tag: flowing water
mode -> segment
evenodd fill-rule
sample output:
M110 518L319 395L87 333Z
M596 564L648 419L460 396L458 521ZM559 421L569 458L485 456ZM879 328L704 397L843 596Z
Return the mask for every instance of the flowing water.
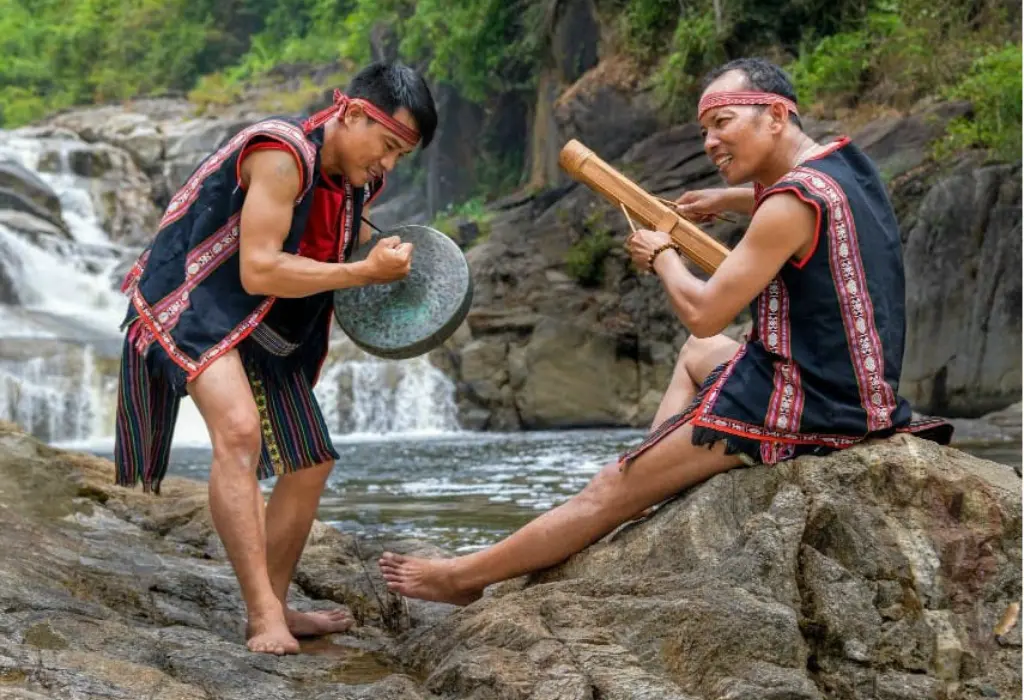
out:
M412 537L429 540L454 551L468 551L489 544L579 490L601 466L640 438L638 431L588 431L494 434L460 432L450 381L424 358L399 362L383 361L360 352L339 335L316 391L341 457L330 480L318 517L340 528L380 538ZM82 145L62 139L23 138L0 130L0 161L11 160L34 172L58 194L72 240L27 235L0 223L0 280L9 279L18 299L0 306L0 418L16 422L46 441L111 456L117 367L125 300L115 289L113 270L125 262L129 252L110 242L100 222L89 179L74 174L66 161L69 148ZM210 451L206 430L193 405L186 398L176 426L171 474L203 480L208 474ZM1019 466L1020 448L1012 446L980 449L983 456Z

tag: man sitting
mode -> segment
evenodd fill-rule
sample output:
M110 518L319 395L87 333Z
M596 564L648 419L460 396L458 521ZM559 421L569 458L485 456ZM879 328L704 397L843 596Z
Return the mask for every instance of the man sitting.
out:
M626 239L634 264L658 275L677 315L693 336L683 348L651 433L640 445L602 469L582 492L486 550L450 560L426 560L386 553L379 562L390 589L408 596L457 603L474 601L487 585L556 564L587 546L637 514L687 488L742 464L773 464L803 455L823 455L872 438L913 431L947 443L952 429L938 420L911 424L911 406L897 395L905 338L904 275L899 228L884 185L871 161L845 137L823 146L802 131L792 84L779 68L762 60L740 59L710 74L698 108L707 153L730 186L753 182L753 189L692 193L679 199L681 213L704 217L728 208L753 215L743 239L706 283L689 272L668 234L641 229ZM742 345L720 334L749 303L754 322L749 338Z

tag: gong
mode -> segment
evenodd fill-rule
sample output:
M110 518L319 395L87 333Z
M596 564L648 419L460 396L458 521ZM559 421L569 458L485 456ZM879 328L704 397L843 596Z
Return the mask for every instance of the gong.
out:
M430 227L417 225L407 225L385 232L375 233L368 241L357 248L347 262L363 261L381 238L396 236L402 241L414 244L410 271L405 278L394 282L339 289L334 292L334 314L343 331L358 347L371 354L388 359L406 359L424 354L438 346L451 336L468 314L472 300L472 282L468 264L461 250L448 236Z

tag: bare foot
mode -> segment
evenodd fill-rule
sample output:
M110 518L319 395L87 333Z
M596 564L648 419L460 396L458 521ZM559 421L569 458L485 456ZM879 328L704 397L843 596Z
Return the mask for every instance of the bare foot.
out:
M339 609L327 611L301 612L286 608L285 615L288 628L294 637L314 637L347 631L353 626L354 620L347 609Z
M256 616L250 617L246 632L248 649L253 652L280 655L299 653L299 643L290 632L283 615L278 615Z
M380 568L390 590L409 597L458 605L468 605L481 597L483 590L466 588L459 585L453 573L451 560L416 558L385 552L379 562Z

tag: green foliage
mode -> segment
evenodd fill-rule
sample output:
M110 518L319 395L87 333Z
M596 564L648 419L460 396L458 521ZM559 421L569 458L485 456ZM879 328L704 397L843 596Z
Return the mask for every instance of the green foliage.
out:
M476 223L480 233L478 238L474 243L486 238L489 234L493 212L486 208L484 197L477 196L455 205L451 205L437 215L430 225L462 244L458 239L457 227L461 222L470 221Z
M796 86L800 103L807 105L816 103L825 107L853 106L866 97L878 103L906 108L924 96L941 94L969 71L971 57L989 51L1001 23L1001 10L998 4L989 0L950 3L941 7L925 0L875 0L863 16L848 21L842 31L823 37L810 28L805 34L797 59L787 66Z
M653 73L652 80L656 96L668 115L674 118L684 118L691 115L699 94L701 77L707 70L725 61L724 50L717 34L713 12L708 11L686 15L679 19L669 47L669 53Z
M968 100L973 104L973 117L955 120L949 126L947 136L937 146L935 155L941 157L961 148L979 147L987 150L992 158L1012 161L1021 158L1022 92L1022 47L1020 42L989 50L975 59L968 73L957 83L946 91L948 98Z
M663 43L668 33L678 23L682 9L679 0L620 0L613 3L607 3L609 11L617 15L618 30L626 50L635 57L645 61L661 55Z
M230 4L238 12L229 12L214 0L0 0L0 124L11 127L39 117L45 112L83 102L116 100L189 88L197 76L237 60L240 46L238 36L231 30L214 28L218 20L230 27L235 16L246 16L245 11L257 11L271 0L240 0Z
M603 280L605 260L616 244L613 235L605 226L601 225L596 213L584 221L584 233L580 239L574 243L566 253L565 260L567 273L583 286L599 286Z

